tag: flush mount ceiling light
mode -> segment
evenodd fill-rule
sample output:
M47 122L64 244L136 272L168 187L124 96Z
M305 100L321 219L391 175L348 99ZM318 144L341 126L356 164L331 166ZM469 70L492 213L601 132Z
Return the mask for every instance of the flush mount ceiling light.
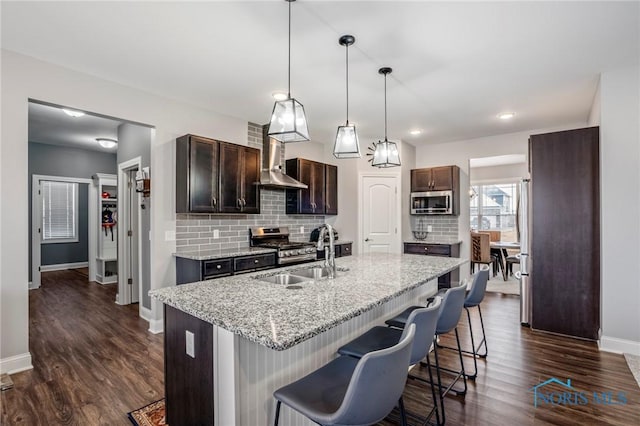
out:
M272 96L276 101L281 101L287 99L287 94L283 92L274 92L273 91Z
M399 166L401 165L397 146L395 142L388 141L387 136L387 87L386 83L387 79L387 75L391 73L392 69L388 67L379 68L379 73L384 75L384 79L385 83L384 86L385 124L385 136L384 141L379 141L376 145L372 160L372 166L383 168L390 167Z
M97 138L96 140L99 144L101 146L108 149L113 148L117 146L117 140L106 138Z
M415 130L411 130L410 133L412 135L418 135L422 133L422 130L416 129Z
M69 116L73 117L75 118L80 117L85 115L85 113L81 111L74 110L63 108L62 107L62 111Z
M296 0L284 0L289 3L288 52L288 90L286 99L275 102L269 126L268 135L273 138L282 142L288 142L309 141L308 127L303 105L291 97L290 83L291 79L291 3Z
M508 120L514 117L516 113L512 112L505 112L497 115L498 118L502 120Z
M338 127L333 153L336 158L357 158L361 157L358 138L355 125L349 123L348 115L349 109L348 54L348 47L355 43L355 37L351 35L343 35L339 40L340 45L345 46L346 54L346 124Z

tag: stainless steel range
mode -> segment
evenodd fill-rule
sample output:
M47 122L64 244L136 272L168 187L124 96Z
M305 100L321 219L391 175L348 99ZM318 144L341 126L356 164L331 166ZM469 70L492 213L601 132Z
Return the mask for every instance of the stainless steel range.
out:
M250 228L250 245L253 247L264 247L277 249L277 263L281 265L316 260L317 253L316 244L308 242L289 242L289 231L288 227L259 227L257 228Z

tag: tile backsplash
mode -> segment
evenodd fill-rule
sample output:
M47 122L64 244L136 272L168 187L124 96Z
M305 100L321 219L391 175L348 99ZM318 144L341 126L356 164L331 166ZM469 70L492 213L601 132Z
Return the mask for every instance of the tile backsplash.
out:
M438 215L427 215L419 216L413 215L410 217L411 225L411 230L419 230L427 231L427 226L432 225L432 232L429 233L429 237L435 238L439 237L454 238L458 238L458 216Z
M285 215L285 190L262 188L260 192L260 214L244 215L240 214L228 215L176 214L176 253L182 253L200 251L241 248L249 246L249 228L263 226L288 226L291 240L301 240L308 241L311 231L325 222L325 217L321 215ZM248 131L248 145L257 149L262 149L262 126L249 122ZM214 238L214 230L219 232L218 238ZM300 227L304 227L304 232L300 233Z

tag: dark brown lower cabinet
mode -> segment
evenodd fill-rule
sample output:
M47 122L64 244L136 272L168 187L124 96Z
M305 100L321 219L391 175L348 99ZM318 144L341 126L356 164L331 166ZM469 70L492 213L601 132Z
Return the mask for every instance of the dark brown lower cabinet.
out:
M173 426L188 425L214 425L214 409L212 396L214 383L213 368L213 325L169 306L164 305L164 335L166 423ZM193 357L187 353L186 348L187 344L186 339L187 332L193 333L194 352Z
M447 257L459 257L460 247L460 243L447 244L425 243L404 243L404 253L411 254L417 254ZM451 282L455 282L459 281L459 268L449 273L443 275L438 278L438 289L449 288L451 287Z
M599 127L588 128L530 136L529 144L531 180L531 269L532 309L531 328L587 339L597 340L600 326L600 212L599 189Z

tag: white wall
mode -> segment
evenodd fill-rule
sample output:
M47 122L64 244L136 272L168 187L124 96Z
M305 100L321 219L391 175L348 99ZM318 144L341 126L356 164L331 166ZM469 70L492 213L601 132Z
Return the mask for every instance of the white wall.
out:
M467 194L469 190L469 159L514 154L528 155L528 140L530 135L568 129L584 127L586 123L572 123L555 128L531 130L527 131L453 142L420 146L416 150L416 168L452 165L460 166L460 194ZM462 257L469 257L470 224L469 211L470 197L461 196L461 207L458 225L459 237L462 242L460 252ZM460 267L460 280L466 278L469 274L469 264Z
M501 180L516 178L519 179L529 177L528 163L523 163L504 165L480 167L475 167L470 169L470 180L472 183L481 182L497 182Z
M336 159L333 155L333 147L334 141L320 141L293 143L287 144L285 148L285 158L301 157L338 166L338 216L326 216L326 220L339 231L341 240L350 240L354 242L353 247L354 253L360 253L360 242L358 236L359 219L358 204L358 185L361 173L374 174L398 174L401 178L401 196L398 202L402 203L401 238L406 229L411 236L408 213L409 197L409 170L415 167L415 148L404 142L398 142L399 152L402 166L383 169L372 167L368 161L370 157L366 155L372 141L379 141L379 137L359 134L360 146L362 158L348 159Z
M601 146L601 242L602 336L600 344L603 350L640 354L640 140L640 70L638 66L602 73L600 82Z
M1 163L0 180L1 187L0 228L1 235L0 288L2 297L0 309L0 371L15 371L31 367L28 343L28 283L27 272L28 252L27 189L27 144L28 99L31 98L155 126L155 136L151 149L151 166L153 195L151 199L151 287L156 288L175 284L174 262L171 255L175 248L174 242L164 240L165 230L175 230L175 138L186 133L194 133L247 145L247 122L242 120L174 101L18 54L2 50L1 76L2 92L2 119L0 159ZM153 303L153 315L156 320L161 319L161 305Z
M599 79L597 88L592 104L589 115L588 122L588 126L599 126L601 123L601 81Z

